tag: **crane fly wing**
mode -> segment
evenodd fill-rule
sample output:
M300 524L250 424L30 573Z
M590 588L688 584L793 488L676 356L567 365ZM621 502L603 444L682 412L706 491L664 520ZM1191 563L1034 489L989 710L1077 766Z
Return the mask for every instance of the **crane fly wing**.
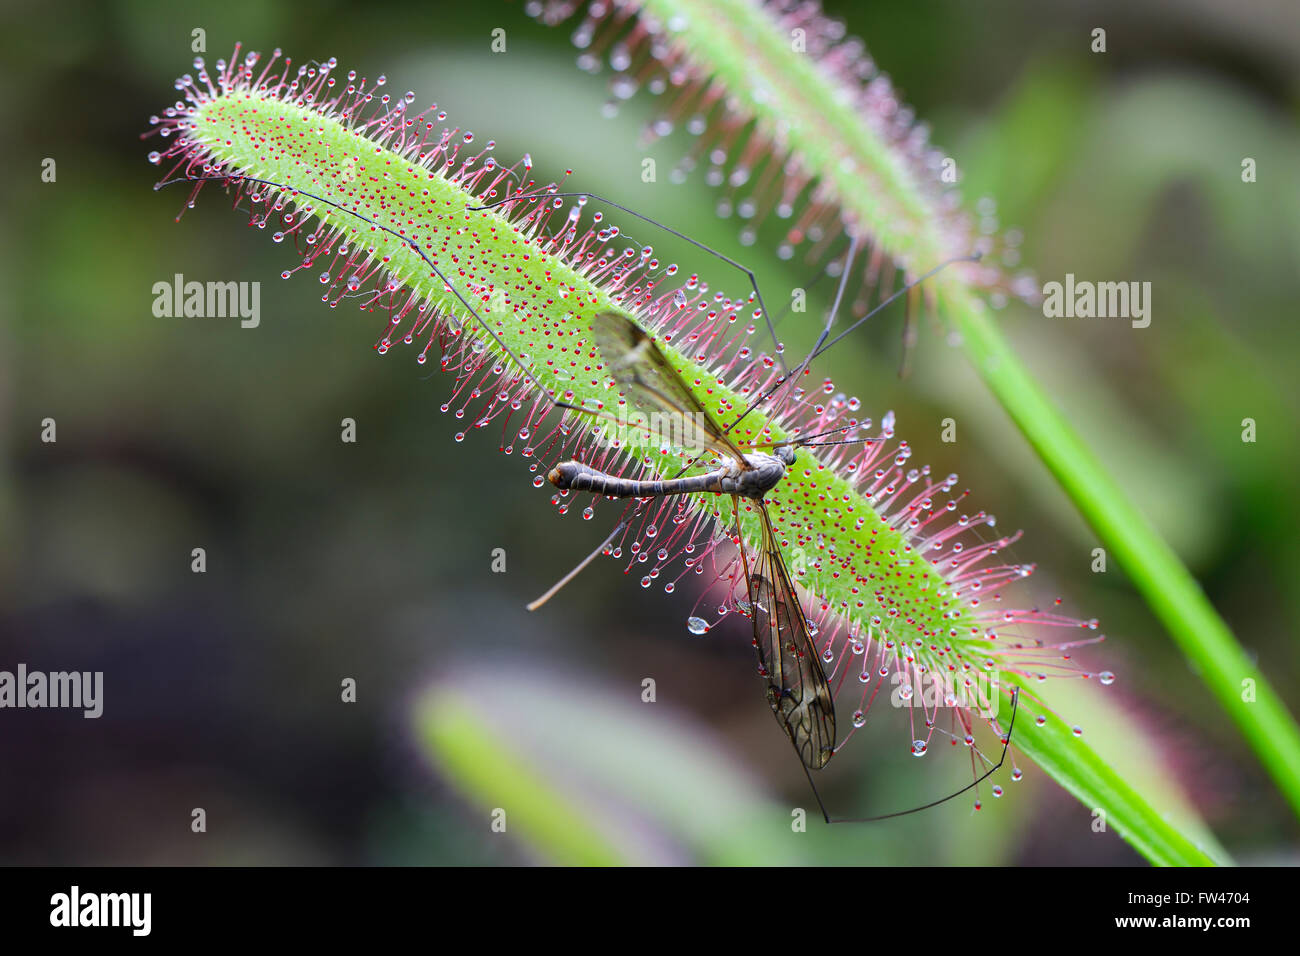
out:
M746 567L755 642L761 673L767 684L767 698L776 718L790 738L804 765L812 770L824 767L834 753L836 734L833 698L810 634L808 623L780 552L766 507L757 502L763 526L763 552L752 572Z
M754 629L754 642L772 710L807 768L820 769L831 759L836 740L833 698L810 635L809 627L778 546L766 507L759 501L755 503L762 520L762 551L754 571L744 564ZM677 414L695 413L703 424L714 452L733 456L748 469L748 461L681 379L664 353L644 330L619 313L600 313L593 318L593 334L608 373L622 386L628 399L643 409L658 409ZM734 515L739 518L740 502L733 495Z
M692 429L692 439L715 453L735 458L746 468L750 466L742 453L688 388L665 354L648 334L631 320L618 313L599 313L592 320L593 336L607 371L620 386L631 404L646 412L660 411L681 417L683 437L687 427L686 422L693 418L699 427Z

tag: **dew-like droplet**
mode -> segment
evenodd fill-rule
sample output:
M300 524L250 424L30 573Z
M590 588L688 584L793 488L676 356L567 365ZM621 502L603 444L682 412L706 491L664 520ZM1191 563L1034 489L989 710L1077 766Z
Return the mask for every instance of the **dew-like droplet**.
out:
M852 716L852 721L855 728L860 728L866 724L866 716L864 712L858 709Z
M1098 676L1100 683L1104 685L1110 685L1114 683L1116 679L1116 675L1110 671L1102 671Z
M914 756L919 757L924 756L928 749L928 745L926 741L922 739L915 739L912 743L911 751Z
M705 634L709 629L708 622L699 617L692 616L688 618L687 625L688 631L693 634L699 636Z

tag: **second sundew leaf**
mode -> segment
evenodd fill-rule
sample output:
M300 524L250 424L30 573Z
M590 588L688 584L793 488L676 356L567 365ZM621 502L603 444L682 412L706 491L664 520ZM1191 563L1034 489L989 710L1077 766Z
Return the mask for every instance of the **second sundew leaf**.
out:
M645 0L639 3L538 0L528 8L545 23L560 24L582 11L572 35L582 69L597 73L605 56L617 73L611 84L613 106L643 85L668 100L646 132L657 138L682 125L696 139L672 176L683 178L698 161L707 161L709 183L725 186L728 196L718 207L740 215L744 245L758 242L757 226L770 216L786 223L776 252L785 260L806 252L808 260L824 261L838 236L851 234L872 250L861 262L865 292L886 289L891 265L915 276L951 262L928 286L930 294L972 289L989 292L995 301L1038 296L1033 276L1009 272L1018 258L1019 233L999 235L990 200L982 201L976 216L965 209L955 186L960 170L929 141L929 132L856 38L846 38L843 25L822 14L817 4L782 0Z
M547 467L566 457L640 478L705 467L689 448L618 425L624 408L591 338L592 317L616 310L651 330L694 395L722 423L732 423L780 383L780 367L749 344L761 317L751 302L713 293L694 274L677 283L677 268L620 241L618 231L576 202L550 197L530 179L531 158L503 168L472 134L442 127L442 114L408 110L415 94L394 97L353 74L336 78L334 62L295 68L277 53L269 59L236 55L177 83L185 98L154 120L167 146L149 157L169 170L165 181L192 180L194 193L217 180L250 208L251 224L300 250L295 268L319 280L327 303L386 313L389 322L376 347L383 354L399 343L414 345L423 363L437 344L442 367L454 375L453 399L445 405L466 431L494 427L507 454L520 451L541 488ZM1030 696L1030 682L1049 676L1081 676L1037 628L1095 629L1095 623L1003 605L1001 591L1033 570L995 557L1015 536L984 540L975 530L994 521L967 508L955 474L940 479L911 464L908 445L894 437L892 414L875 423L858 416L859 402L808 376L746 415L730 435L743 447L800 435L834 435L830 448L801 447L794 465L767 500L782 552L805 596L825 669L834 686L861 687L859 702L845 690L838 702L857 727L880 689L897 704L910 704L912 686L943 689L943 727L933 706L923 738L899 742L923 754L934 735L971 735L980 712L965 690L999 676L1023 688L1015 742L1088 804L1106 808L1113 826L1153 860L1175 864L1209 860L1083 746L1071 752L1060 721ZM708 495L644 503L611 548L649 587L689 573L722 585L726 610L746 613L728 499ZM754 550L762 540L751 504L739 517L744 546ZM555 402L603 413L552 415Z
M796 17L786 30L773 29L774 11L747 0L648 0L642 17L655 17L692 62L708 64L716 81L741 103L736 112L753 116L765 136L788 144L798 154L801 168L826 176L822 188L833 190L839 202L851 206L851 215L859 220L862 229L899 261L928 268L944 258L933 224L938 220L938 209L930 205L911 168L876 134L862 125L855 103L843 97L828 97L815 55L791 55L806 52L808 26Z

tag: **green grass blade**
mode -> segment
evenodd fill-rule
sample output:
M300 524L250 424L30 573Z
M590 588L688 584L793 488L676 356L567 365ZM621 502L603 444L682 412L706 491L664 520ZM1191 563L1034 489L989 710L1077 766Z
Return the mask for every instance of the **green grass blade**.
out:
M1201 677L1236 723L1291 805L1300 813L1300 733L1282 701L1230 632L1192 576L1143 515L1136 509L1024 368L988 315L970 296L952 296L946 300L946 311L963 338L963 348L982 378L1159 617Z

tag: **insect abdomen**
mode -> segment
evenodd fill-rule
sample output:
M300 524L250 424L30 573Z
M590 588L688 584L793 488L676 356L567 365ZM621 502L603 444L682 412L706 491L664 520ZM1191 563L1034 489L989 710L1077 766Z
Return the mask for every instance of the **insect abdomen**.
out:
M553 485L563 490L587 491L612 497L646 497L720 490L721 472L668 480L634 480L611 475L576 461L569 461L558 464L547 477Z

